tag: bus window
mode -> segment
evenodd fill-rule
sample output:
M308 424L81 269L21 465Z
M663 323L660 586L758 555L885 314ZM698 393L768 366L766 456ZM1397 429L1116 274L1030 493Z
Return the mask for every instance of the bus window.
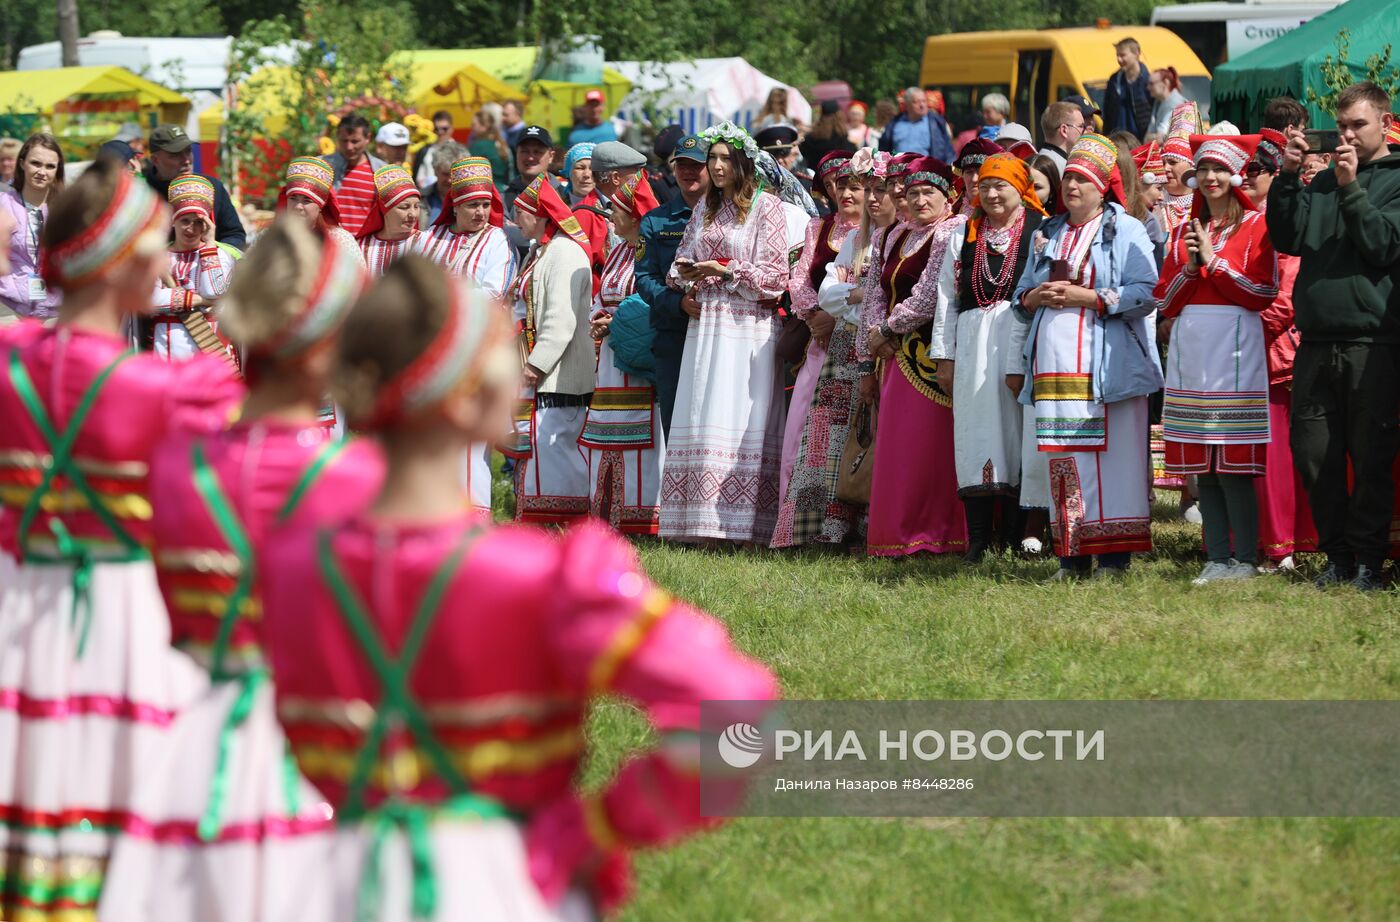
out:
M1046 50L1021 51L1018 55L1017 87L1013 103L1012 120L1024 125L1029 129L1033 137L1039 137L1038 122L1040 114L1048 104L1049 73L1052 60L1052 51Z
M981 117L980 100L984 95L994 92L1009 96L1009 87L1005 85L945 85L932 85L925 88L941 90L944 95L945 109L945 118L955 135L965 130L980 127L982 123Z

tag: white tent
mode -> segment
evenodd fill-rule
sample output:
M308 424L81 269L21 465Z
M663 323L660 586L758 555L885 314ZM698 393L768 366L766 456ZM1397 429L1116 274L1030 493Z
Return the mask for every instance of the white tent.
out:
M738 56L669 63L628 61L608 62L610 66L632 81L633 89L623 100L618 115L635 124L649 123L658 128L670 123L680 124L689 134L729 119L747 129L757 117L772 87L787 85L764 74ZM796 88L788 87L788 118L811 124L812 108Z

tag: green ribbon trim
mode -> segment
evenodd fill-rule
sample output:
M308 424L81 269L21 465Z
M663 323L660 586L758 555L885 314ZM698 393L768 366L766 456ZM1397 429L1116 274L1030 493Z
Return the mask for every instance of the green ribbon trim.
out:
M387 803L369 813L371 841L364 873L360 883L357 902L357 922L371 922L378 917L382 887L381 876L382 850L390 834L396 829L402 831L408 841L412 871L412 910L414 919L431 919L436 909L436 892L431 837L431 823L438 818L512 819L516 816L496 800L468 792L439 805L398 802Z
M383 697L366 740L357 755L340 816L341 823L366 818L374 823L373 838L359 895L357 916L361 921L375 918L379 904L380 855L385 838L395 828L405 830L413 857L413 917L430 919L436 907L436 888L428 830L431 807L392 798L367 814L364 805L364 794L390 724L401 719L432 763L437 774L453 790L454 802L472 804L495 815L509 815L502 805L471 792L433 732L423 710L408 691L408 679L439 611L443 596L482 528L477 526L465 532L457 546L439 566L415 612L402 651L396 659L390 658L365 606L347 580L334 554L330 530L321 530L317 541L318 563L322 578L333 594L343 616L381 682Z
M77 657L84 655L92 614L90 588L96 560L84 542L73 537L56 514L50 517L50 529L57 542L57 557L29 554L28 547L30 530L40 512L43 499L51 492L54 479L62 475L80 492L109 533L125 546L125 553L108 558L116 563L147 559L144 549L121 525L73 462L73 447L85 421L102 389L115 369L134 354L129 350L121 353L101 371L84 392L63 433L58 434L16 347L10 350L7 363L9 380L31 419L47 443L50 453L40 483L31 494L21 516L17 536L21 560L32 559L41 562L69 563L73 564L71 621L78 633Z
M259 691L269 678L265 668L237 673L226 671L225 662L234 629L242 616L244 603L252 593L256 575L256 560L251 541L216 473L208 462L202 440L196 440L191 447L191 468L195 489L226 543L239 559L239 574L234 588L226 598L218 634L212 647L210 671L213 682L238 681L242 686L220 730L216 765L205 810L198 824L198 835L202 841L214 841L222 829L229 784L230 755L236 734L251 712ZM319 476L340 453L345 443L326 443L294 486L276 519L282 523L292 514ZM290 817L298 815L300 804L299 775L284 752L283 785Z
M58 911L53 904L63 902L62 913L95 909L103 888L104 874L98 873L85 877L59 880L27 878L21 874L10 878L0 873L0 892L16 895L20 900L43 911Z
M298 506L322 473L338 458L351 441L348 437L344 440L325 442L311 463L301 476L289 494L276 519L278 524L284 524L293 514Z

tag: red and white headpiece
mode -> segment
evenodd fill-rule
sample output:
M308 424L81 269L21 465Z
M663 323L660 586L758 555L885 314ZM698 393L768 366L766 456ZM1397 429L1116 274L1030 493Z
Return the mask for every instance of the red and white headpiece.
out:
M1246 210L1255 210L1254 204L1242 187L1245 167L1253 157L1261 139L1259 135L1193 135L1190 140L1193 155L1192 162L1198 168L1207 161L1223 166L1230 174L1230 183L1237 199ZM1203 214L1204 201L1198 191L1193 202L1193 214ZM1196 176L1187 176L1186 184L1193 189L1197 188Z
M137 180L127 171L119 174L111 201L90 226L69 240L41 251L41 275L47 283L66 290L72 290L102 277L114 266L133 253L153 253L164 249L170 226L170 212L144 180Z
M283 360L311 350L330 341L343 322L353 304L363 292L369 278L363 263L353 251L339 245L321 235L321 257L316 276L301 308L277 333L254 349L255 353Z
M211 225L214 223L215 187L210 179L196 174L177 176L168 186L168 199L173 210L172 221L177 221L185 215L196 214L200 216Z

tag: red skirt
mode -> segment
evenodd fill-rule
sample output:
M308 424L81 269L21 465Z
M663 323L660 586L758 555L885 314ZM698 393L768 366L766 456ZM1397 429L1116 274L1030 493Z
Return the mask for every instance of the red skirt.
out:
M1291 390L1284 384L1271 384L1269 391L1269 407L1272 441L1264 447L1267 467L1264 476L1255 482L1259 505L1259 531L1260 549L1269 560L1280 560L1295 553L1315 551L1317 539L1307 496L1293 462L1290 441Z

